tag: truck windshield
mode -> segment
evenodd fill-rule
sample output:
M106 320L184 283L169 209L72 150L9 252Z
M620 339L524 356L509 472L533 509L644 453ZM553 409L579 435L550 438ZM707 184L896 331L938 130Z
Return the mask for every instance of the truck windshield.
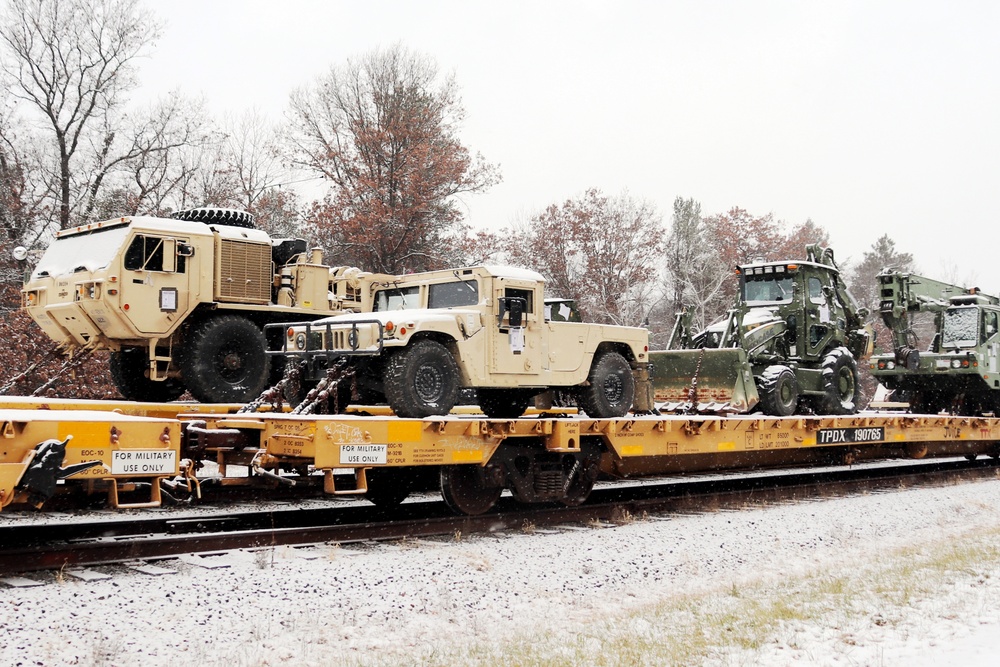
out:
M942 331L942 347L972 347L976 345L978 340L978 327L980 318L976 306L949 308L944 314L944 319Z
M792 278L785 275L773 274L759 276L747 277L744 284L744 301L749 305L764 303L787 303L791 301L793 292L793 283Z
M431 284L428 289L428 308L448 308L475 305L479 302L478 284L476 280Z
M410 309L415 309L420 307L420 290L419 286L401 288L392 288L379 291L375 296L374 311L388 311Z
M60 275L81 270L95 271L108 265L120 248L130 229L127 225L116 226L60 238L54 241L45 252L39 261L32 275L33 278Z

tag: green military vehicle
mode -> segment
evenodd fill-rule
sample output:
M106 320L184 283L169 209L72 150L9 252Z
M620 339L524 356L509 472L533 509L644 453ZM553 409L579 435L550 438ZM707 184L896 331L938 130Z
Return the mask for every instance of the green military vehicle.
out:
M655 398L671 411L745 413L757 410L769 415L786 416L805 411L821 414L849 414L857 411L859 388L857 363L870 357L873 344L872 331L863 324L868 311L858 306L843 283L831 249L809 244L806 260L761 261L737 267L739 286L735 304L725 317L695 335L691 330L691 310L679 312L667 350L650 352Z
M898 398L907 400L914 413L937 413L945 411L969 415L990 413L997 414L1000 406L1000 298L981 293L977 288L967 288L886 268L878 277L880 313L885 324L893 334L893 353L873 356L869 363L872 375ZM910 316L921 312L934 314L932 339L927 351L918 351Z

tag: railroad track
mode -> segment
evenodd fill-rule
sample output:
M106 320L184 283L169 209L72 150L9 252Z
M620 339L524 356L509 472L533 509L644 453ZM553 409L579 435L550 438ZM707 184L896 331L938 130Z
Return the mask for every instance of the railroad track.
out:
M179 517L167 510L150 517L131 516L100 521L79 521L0 527L0 576L81 566L166 558L187 554L329 542L346 543L480 533L595 522L618 522L649 514L707 511L765 503L844 495L864 491L997 478L1000 474L1000 460L936 461L875 467L864 466L826 471L776 471L687 480L676 478L637 485L619 484L595 489L588 503L580 507L524 506L504 497L493 512L480 516L453 516L440 501L408 502L390 512L376 507L335 505L321 508L285 508Z

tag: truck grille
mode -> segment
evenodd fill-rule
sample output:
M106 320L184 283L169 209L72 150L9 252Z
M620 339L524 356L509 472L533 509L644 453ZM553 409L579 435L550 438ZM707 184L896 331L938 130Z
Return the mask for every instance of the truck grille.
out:
M272 278L271 267L271 249L269 244L264 244L225 239L221 243L217 276L218 293L215 297L221 300L261 303L270 303Z
M349 347L347 337L348 331L342 331L333 330L331 337L331 345L329 349L333 349L337 350L344 349Z

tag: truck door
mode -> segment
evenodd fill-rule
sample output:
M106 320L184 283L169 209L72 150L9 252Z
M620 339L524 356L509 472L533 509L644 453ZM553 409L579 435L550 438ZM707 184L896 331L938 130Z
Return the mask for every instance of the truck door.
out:
M541 324L541 301L537 288L526 286L515 286L498 279L494 284L494 319L491 325L494 330L491 336L491 372L497 374L526 374L535 375L541 372L541 355L543 328Z
M805 312L806 356L816 357L822 354L836 330L836 320L837 314L831 306L832 285L830 285L828 276L809 275L806 279Z
M998 368L998 353L1000 353L1000 325L997 311L989 310L984 310L983 315L983 320L981 328L986 355L985 365L986 369L989 373L995 373L1000 372L1000 368ZM994 386L998 386L995 380L994 381Z
M120 289L121 307L127 317L139 332L150 335L162 335L171 331L187 314L189 306L189 259L194 251L184 240L141 233L137 233L128 244L124 254Z

